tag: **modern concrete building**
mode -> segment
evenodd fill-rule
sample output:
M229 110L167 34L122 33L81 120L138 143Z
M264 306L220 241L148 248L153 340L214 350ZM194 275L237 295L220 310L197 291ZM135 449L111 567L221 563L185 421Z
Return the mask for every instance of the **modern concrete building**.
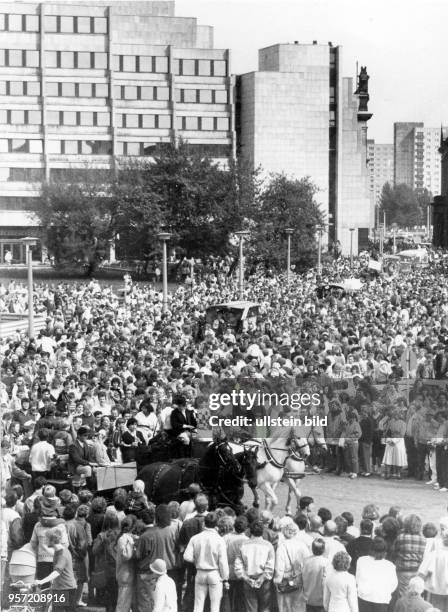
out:
M414 129L414 160L415 164L414 169L414 189L427 189L433 196L440 195L441 191L441 157L439 152L440 142L440 128L418 127Z
M448 246L448 128L442 128L439 132L439 152L441 160L441 182L440 195L435 195L433 203L433 216L432 220L433 232L433 246L447 248Z
M414 130L418 127L423 127L423 122L398 122L394 124L394 185L405 184L412 188L414 183L415 155L415 143Z
M328 240L340 240L345 253L349 252L352 239L355 252L367 243L369 228L373 226L373 211L369 197L366 125L371 116L367 109L368 93L366 72L362 73L355 94L352 79L341 78L341 48L328 44L296 44L279 44L259 50L259 70L237 77L237 123L238 154L254 168L261 166L265 173L280 172L298 178L309 176L319 189L316 198L329 224Z
M369 184L371 200L375 206L379 206L380 202L381 194L383 187L386 183L394 184L394 148L393 144L381 144L369 139L368 142L368 150Z
M0 4L0 238L12 240L28 234L38 234L37 223L32 211L39 193L40 182L45 179L64 179L68 169L110 168L116 158L151 156L157 146L180 136L196 148L225 163L235 152L233 94L229 51L213 49L213 28L198 24L195 18L175 17L173 1L102 2L13 2ZM20 245L15 245L14 258L21 259ZM9 245L5 244L0 253L0 262Z
M441 165L439 149L440 143L440 128L432 128L426 127L421 123L394 123L394 181L395 185L404 183L413 189L426 189L434 195L440 195L441 185L440 179Z

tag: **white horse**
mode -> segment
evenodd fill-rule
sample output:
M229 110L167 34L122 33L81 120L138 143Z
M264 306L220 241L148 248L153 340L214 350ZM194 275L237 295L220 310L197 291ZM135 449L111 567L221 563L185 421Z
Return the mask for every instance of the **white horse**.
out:
M276 436L262 439L257 451L257 459L258 463L256 487L252 488L254 495L254 506L259 506L258 488L265 494L265 508L271 510L279 503L275 490L281 480L285 477L286 482L296 497L300 498L300 492L297 488L294 481L298 474L304 474L305 470L304 458L309 455L309 446L305 438L296 438L294 428L288 432L283 429Z
M305 477L306 465L306 460L310 454L310 450L308 442L305 438L298 438L296 442L298 450L291 449L290 454L286 460L282 481L286 482L288 486L287 499L285 509L286 515L291 515L291 503L294 495L298 507L301 495L301 491L297 486L297 481Z

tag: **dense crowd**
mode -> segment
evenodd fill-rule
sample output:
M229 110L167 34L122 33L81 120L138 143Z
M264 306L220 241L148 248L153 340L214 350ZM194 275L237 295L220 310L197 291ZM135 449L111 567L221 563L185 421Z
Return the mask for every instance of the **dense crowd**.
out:
M2 519L2 569L6 574L12 551L29 541L37 555L37 579L52 577L54 588L70 591L70 601L80 604L83 583L101 592L101 568L108 566L107 588L104 593L109 609L126 610L132 603L135 583L142 598L154 600L154 576L163 576L157 612L169 604L160 602L171 589L168 577L173 578L180 599L183 584L185 605L199 612L207 592L215 611L230 577L229 603L245 601L245 610L265 610L271 607L272 583L280 584L293 556L304 573L306 558L296 545L297 536L307 534L318 542L314 548L308 537L307 556L325 558L334 565L335 587L350 583L350 611L356 606L355 583L346 577L345 534L327 515L319 526L313 512L306 520L285 518L273 527L269 515L234 517L230 509L208 513L206 496L195 497L187 510L204 518L189 524L176 505L153 507L137 482L130 496L118 488L108 512L103 498L93 496L96 468L134 460L136 449L164 430L187 443L195 427L207 429L207 394L230 381L292 389L315 389L321 399L314 413L327 417L327 425L315 438L325 439L327 450L315 447L311 460L316 466L341 474L370 476L375 470L386 478L406 476L427 481L443 493L448 490L448 393L444 382L448 377L448 279L434 266L392 276L365 275L361 291L326 290L331 284L361 273L366 260L361 257L352 266L340 257L320 279L312 272L294 276L289 287L282 276L255 271L246 281L245 298L260 304L257 321L231 323L223 316L207 322L206 307L235 299L238 287L229 273L230 262L205 265L194 287L181 285L169 295L168 312L162 312L162 294L149 284L126 284L125 299L94 280L84 283L36 284L35 311L46 318L45 326L31 341L20 331L0 343L0 403L2 418L1 463L4 504ZM0 285L0 312L26 312L27 294L20 284ZM300 588L275 594L280 610L293 610L307 601L305 573ZM371 561L396 560L391 545L392 535L379 528ZM66 466L73 491L57 491L46 482ZM442 521L433 555L446 553L446 527ZM341 607L332 600L327 586L318 607L337 612ZM328 552L328 537L345 545L336 558ZM448 591L431 591L429 575L422 571L427 593L446 596ZM420 552L414 559L412 573L426 566ZM184 415L172 430L174 410ZM218 567L201 567L208 562L207 550ZM163 545L152 540L164 529ZM403 376L410 376L409 389L402 385ZM319 555L320 535L326 545ZM397 535L406 527L398 521ZM101 554L108 562L95 563Z
M32 495L23 502L21 489L16 486L6 492L2 523L7 532L8 548L1 551L5 558L23 544L36 554L37 566L35 584L44 587L51 581L58 603L55 607L70 611L87 605L82 596L86 595L90 605L105 605L106 611L171 612L178 610L202 612L208 599L211 612L298 612L415 612L448 610L448 516L441 517L439 524L425 523L415 513L404 516L399 507L393 507L382 517L374 504L365 506L359 526L349 511L334 517L327 507L316 509L312 497L302 496L296 517L274 518L270 512L251 508L238 517L229 506L209 512L207 497L195 483L189 487L189 500L155 506L145 497L142 481L136 480L131 493L117 488L110 503L85 488L76 494L68 490L57 491L39 476ZM8 577L4 583L5 610L8 606Z

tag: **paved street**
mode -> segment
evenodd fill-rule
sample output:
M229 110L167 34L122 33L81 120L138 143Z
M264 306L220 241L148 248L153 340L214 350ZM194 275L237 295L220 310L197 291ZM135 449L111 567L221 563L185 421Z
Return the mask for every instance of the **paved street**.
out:
M344 511L351 511L354 515L356 524L360 521L363 506L369 503L375 503L379 506L382 513L386 512L391 505L400 505L406 513L416 513L420 515L424 523L429 521L437 523L439 518L447 513L448 503L448 493L441 493L424 484L405 479L399 482L391 480L387 481L374 477L351 480L346 477L323 473L318 475L308 475L300 483L299 487L303 495L310 495L315 499L316 509L322 506L328 507L332 511L334 516ZM281 482L278 488L280 502L275 514L284 514L287 486ZM252 502L252 497L249 491L244 500L249 506ZM264 500L262 496L262 507L264 507Z

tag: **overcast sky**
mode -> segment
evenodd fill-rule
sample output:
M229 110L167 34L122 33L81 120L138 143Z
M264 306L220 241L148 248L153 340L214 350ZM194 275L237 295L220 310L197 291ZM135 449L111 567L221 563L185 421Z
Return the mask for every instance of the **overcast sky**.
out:
M370 77L369 87L371 99L369 109L375 114L369 123L369 136L379 142L393 142L393 121L423 121L427 127L439 127L441 123L448 125L448 0L197 0L176 0L176 15L197 17L200 24L215 26L215 48L230 48L232 52L232 73L243 73L257 69L257 49L277 43L298 41L308 43L314 40L324 44L329 41L342 46L343 76L355 76L356 62L367 66Z

